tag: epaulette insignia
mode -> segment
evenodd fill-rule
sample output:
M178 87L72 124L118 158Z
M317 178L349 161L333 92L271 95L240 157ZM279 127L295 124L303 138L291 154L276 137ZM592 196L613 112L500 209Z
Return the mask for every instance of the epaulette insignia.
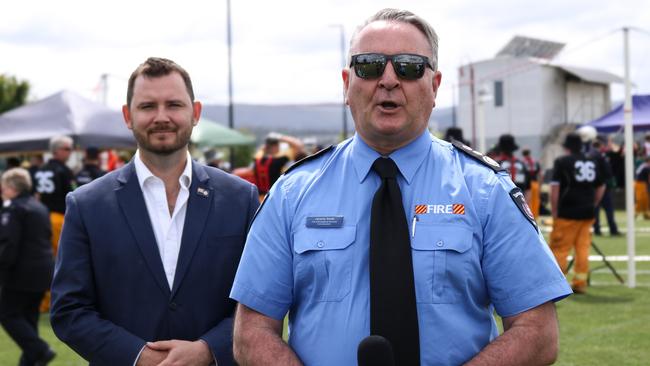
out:
M500 164L493 159L475 150L461 142L457 140L452 140L451 144L458 149L469 155L476 160L491 168L493 170L498 173L499 172L506 171Z
M317 158L326 153L334 149L335 145L330 145L330 146L319 151L300 160L293 163L289 168L288 167L284 173L285 174L289 173L291 171L304 163L312 160Z

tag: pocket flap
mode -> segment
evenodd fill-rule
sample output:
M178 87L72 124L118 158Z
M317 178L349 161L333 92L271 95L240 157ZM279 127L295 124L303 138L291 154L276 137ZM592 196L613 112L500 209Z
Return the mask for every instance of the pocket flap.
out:
M293 234L294 251L299 254L309 251L338 250L344 249L354 242L356 234L356 226L346 226L339 228L308 228L304 227Z
M411 243L412 249L419 250L453 250L460 253L467 251L472 246L472 231L468 228L459 226L445 225L432 225L420 224L416 226L416 236L411 238Z

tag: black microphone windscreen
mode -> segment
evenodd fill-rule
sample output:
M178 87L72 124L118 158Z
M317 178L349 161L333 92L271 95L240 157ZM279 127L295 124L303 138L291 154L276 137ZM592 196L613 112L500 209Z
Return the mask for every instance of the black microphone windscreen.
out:
M358 366L395 366L393 351L390 342L384 337L376 335L372 335L365 338L359 343L358 350Z

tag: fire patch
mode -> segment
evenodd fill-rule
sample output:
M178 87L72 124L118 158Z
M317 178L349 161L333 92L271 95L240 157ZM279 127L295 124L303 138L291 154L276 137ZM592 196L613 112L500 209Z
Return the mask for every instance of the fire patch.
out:
M465 215L465 209L464 204L453 204L443 205L423 204L415 205L414 211L416 215L427 214L450 214Z

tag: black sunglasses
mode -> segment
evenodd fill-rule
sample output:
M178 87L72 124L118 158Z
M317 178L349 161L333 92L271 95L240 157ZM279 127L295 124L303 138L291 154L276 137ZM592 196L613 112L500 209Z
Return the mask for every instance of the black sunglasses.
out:
M434 70L434 68L428 58L424 56L413 54L405 54L387 55L379 53L366 53L362 54L353 55L351 60L350 67L354 67L355 74L362 79L376 79L383 75L387 62L390 60L395 72L401 79L410 80L415 80L421 78L424 74L426 66Z

